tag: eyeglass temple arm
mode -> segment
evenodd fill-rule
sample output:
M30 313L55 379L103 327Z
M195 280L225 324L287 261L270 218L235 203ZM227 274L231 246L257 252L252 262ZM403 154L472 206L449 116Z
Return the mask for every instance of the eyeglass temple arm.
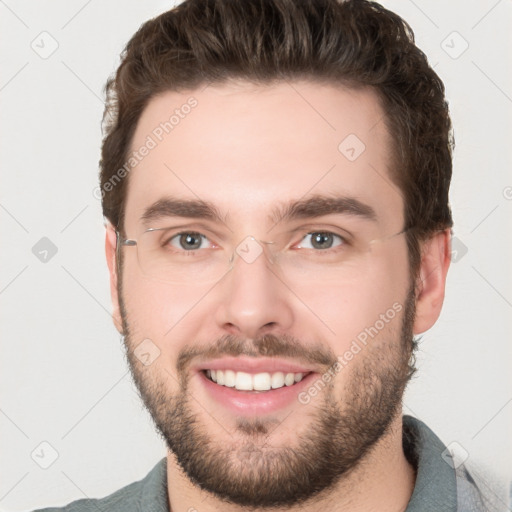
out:
M129 246L133 246L137 245L137 241L132 239L126 239L122 238L121 233L117 230L114 232L116 233L117 245Z

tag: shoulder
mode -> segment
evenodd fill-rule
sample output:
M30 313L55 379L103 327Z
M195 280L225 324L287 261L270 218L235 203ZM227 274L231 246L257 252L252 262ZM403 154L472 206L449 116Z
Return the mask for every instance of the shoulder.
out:
M168 512L167 485L166 477L167 473L166 458L162 458L143 479L132 483L103 498L93 499L87 498L74 501L63 507L53 507L36 510L32 512L96 512L99 510L107 510L110 512L133 512L137 511L158 512Z
M490 512L499 510L484 490L490 486L474 466L468 467L466 462L467 454L459 454L456 449L458 445L456 443L446 446L426 424L417 419L410 416L403 416L403 440L404 452L409 461L416 468L416 483L407 512L412 512L428 510L462 512Z
M507 505L508 500L507 483L499 479L497 475L493 474L474 463L470 464L464 463L456 468L457 492L458 512L500 512L504 510L508 510Z

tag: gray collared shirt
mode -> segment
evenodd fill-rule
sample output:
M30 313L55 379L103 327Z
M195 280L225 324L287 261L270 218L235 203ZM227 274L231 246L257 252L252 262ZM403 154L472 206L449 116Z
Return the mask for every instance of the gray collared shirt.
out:
M403 416L403 441L404 451L409 461L416 469L416 480L414 490L407 508L405 512L479 512L488 510L482 503L481 495L473 480L465 468L452 462L446 447L434 433L421 421L410 416ZM164 457L154 467L145 478L120 489L107 497L100 499L83 499L73 502L62 508L50 508L40 509L36 512L169 512L169 505L167 485L167 461Z

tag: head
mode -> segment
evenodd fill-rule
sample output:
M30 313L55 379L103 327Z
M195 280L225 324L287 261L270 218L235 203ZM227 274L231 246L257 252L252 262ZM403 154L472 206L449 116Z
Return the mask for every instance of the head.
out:
M369 1L306 1L187 1L143 25L126 46L118 72L108 81L101 169L102 210L109 223L106 243L116 326L125 336L129 364L142 396L176 461L194 483L228 501L254 506L275 506L306 501L354 471L397 422L403 391L413 371L414 335L430 328L440 314L449 259L451 149L450 123L443 85L413 41L412 30L396 15ZM190 233L207 233L198 250L229 255L224 273L211 282L196 278L198 271L165 283L140 269L140 241L145 229L184 225ZM227 406L204 372L231 356L251 368L262 362L277 370L284 360L310 380L297 382L296 399L271 409ZM330 259L315 260L325 241L334 243ZM347 247L342 260L334 254L339 243ZM144 364L138 356L142 350L153 355ZM117 243L125 239L137 239L137 247ZM244 249L254 254L250 261L242 257ZM317 241L306 238L314 231Z

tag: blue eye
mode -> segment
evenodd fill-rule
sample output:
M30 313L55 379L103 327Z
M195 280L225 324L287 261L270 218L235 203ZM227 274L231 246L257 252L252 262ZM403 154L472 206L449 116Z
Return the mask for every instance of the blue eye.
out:
M204 241L208 242L208 238L200 233L196 232L183 232L175 235L168 239L166 243L171 245L173 247L187 251L191 251L201 249Z
M311 237L311 240L308 246L300 248L314 249L325 250L345 244L346 242L342 236L329 232L320 231L318 232L313 232L309 233L302 239L301 244L305 240L309 237ZM336 244L334 243L337 238L340 241Z

